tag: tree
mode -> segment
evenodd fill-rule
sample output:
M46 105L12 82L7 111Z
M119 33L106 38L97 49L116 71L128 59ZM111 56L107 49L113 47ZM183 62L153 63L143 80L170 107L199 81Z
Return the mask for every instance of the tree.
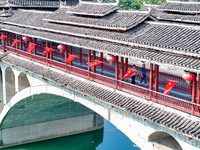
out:
M143 7L143 2L142 4L141 0L120 0L119 3L120 6L127 9L139 9Z

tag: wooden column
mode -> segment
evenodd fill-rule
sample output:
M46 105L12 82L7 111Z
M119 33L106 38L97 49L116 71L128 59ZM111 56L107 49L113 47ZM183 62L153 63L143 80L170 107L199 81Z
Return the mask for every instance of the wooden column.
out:
M48 48L48 41L46 41L46 48ZM46 54L46 58L49 58L49 54Z
M200 104L200 74L198 74L198 87L197 100L197 104Z
M116 56L115 69L115 79L117 79L118 81L119 77L119 68L118 70L119 63L118 56Z
M159 65L155 64L155 91L158 91L158 86L159 82L158 84L159 71Z
M121 81L123 81L122 78L124 75L124 57L121 57L121 66L120 64L121 68L120 69Z
M65 55L65 62L68 58L68 46L66 44Z
M51 41L50 43L50 47L52 50L53 46L53 43ZM53 52L51 52L50 56L51 54L51 60L53 60Z
M5 39L3 39L3 52L6 52L5 47Z
M37 38L34 38L34 44L36 45L34 49L34 53L36 56L37 52Z
M20 50L22 50L22 35L20 35Z
M16 49L19 49L18 43L16 43ZM16 33L16 40L18 40L18 35Z
M96 51L93 50L93 63L94 61L95 59L96 61ZM96 66L93 66L93 72L96 73Z
M8 32L6 30L6 46L8 46Z
M103 70L103 52L100 52L100 60L102 63L100 66L102 72Z
M153 90L153 64L151 62L150 67L150 74L149 85L149 89L152 90Z
M70 46L70 55L72 55L72 46ZM70 65L73 65L72 61L70 61Z
M10 32L9 36L10 34L10 47L12 43L12 33Z
M125 58L125 72L127 72L128 68L128 58Z
M79 48L79 61L81 65L82 63L82 48Z
M88 50L88 61L90 64L91 60L91 50ZM91 71L91 69L89 65L88 66L88 71Z
M195 73L195 78L192 82L192 103L196 103L196 91L197 86L196 82L197 84L196 79L197 75ZM192 106L192 110L191 114L194 115L195 106L194 105Z
M116 85L116 89L118 87L119 73L119 67L118 69L119 63L119 59L118 61L119 57L117 56L116 56L115 69L115 73Z

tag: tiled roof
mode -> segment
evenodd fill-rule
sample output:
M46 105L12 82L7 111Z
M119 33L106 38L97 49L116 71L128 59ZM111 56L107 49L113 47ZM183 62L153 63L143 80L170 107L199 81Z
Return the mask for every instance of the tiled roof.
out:
M200 15L198 14L192 15L191 13L190 15L178 14L168 13L164 11L156 10L158 9L154 9L151 11L151 15L152 15L158 19L161 20L171 21L182 22L192 23L199 24L200 22Z
M97 4L93 3L79 3L79 4L70 8L69 11L70 12L74 14L82 15L97 16L104 16L116 10L117 10L118 6L116 5L109 4L105 4L99 3L101 4L95 3Z
M68 13L65 12L70 10L66 8L61 8L51 15L45 17L45 20L52 22L63 23L67 24L76 25L82 26L99 28L103 29L120 30L126 31L127 30L132 28L136 26L143 21L148 18L148 13L137 12L136 14L133 10L133 12L116 12L102 18L92 18L80 16L78 16Z
M60 1L58 0L9 0L8 3L13 5L25 7L59 7L60 5Z
M199 45L200 41L198 37L200 34L200 27L196 26L179 25L177 24L162 22L158 23L154 22L148 22L141 24L137 27L125 32L118 32L114 31L102 30L92 28L88 28L76 26L67 25L50 23L42 20L42 18L52 14L53 13L42 12L44 13L37 13L25 11L18 11L16 15L7 19L4 23L11 24L26 27L38 29L47 31L51 32L60 33L68 35L81 37L85 37L93 39L114 42L124 44L132 46L137 46L154 49L181 54L193 56L200 57L200 49ZM20 17L22 13L24 17Z
M167 2L169 3L165 3L159 7L158 8L158 9L163 10L170 11L181 12L196 13L200 13L200 2L193 3L191 2Z

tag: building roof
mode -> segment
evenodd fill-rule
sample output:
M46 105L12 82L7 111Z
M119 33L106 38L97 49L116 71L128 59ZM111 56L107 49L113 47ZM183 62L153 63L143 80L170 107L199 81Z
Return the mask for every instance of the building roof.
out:
M200 27L198 26L172 23L162 22L155 22L151 21L149 22L145 22L134 28L128 31L124 32L120 32L96 29L62 24L57 24L41 20L46 17L54 13L49 12L42 12L38 13L38 11L22 11L17 12L14 16L7 19L5 23L14 25L43 30L51 32L60 33L68 35L94 39L99 40L114 42L124 44L131 46L137 46L154 49L180 54L194 56L200 58L200 48L198 43L200 43L200 39L195 37L197 37L200 35Z
M176 1L172 2L168 2L163 4L159 7L158 8L158 9L166 11L180 12L191 13L200 13L200 2L181 2Z
M82 16L77 16L70 13L66 13L70 10L67 8L60 8L54 13L50 15L45 17L44 20L57 23L61 23L75 25L87 27L91 27L103 29L118 30L126 31L136 26L143 21L148 18L148 13L146 13L138 11L137 13L134 11L122 11L116 12L102 18L94 18Z
M170 21L180 22L191 23L199 24L200 22L200 14L189 14L191 15L187 14L189 15L179 14L175 14L159 10L155 8L153 10L152 8L151 15L153 16L157 19L161 20Z
M101 3L93 2L89 2L91 3L80 3L77 5L70 8L69 11L71 13L80 15L97 16L103 16L107 15L112 12L118 9L118 7L115 3L115 5L111 4Z
M60 5L60 1L58 0L8 0L8 3L12 5L12 7L54 7L58 8Z

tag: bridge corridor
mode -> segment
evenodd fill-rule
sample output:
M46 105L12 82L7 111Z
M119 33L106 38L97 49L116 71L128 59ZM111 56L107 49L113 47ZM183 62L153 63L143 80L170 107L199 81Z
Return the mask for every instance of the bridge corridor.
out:
M175 143L171 145L179 150L181 149L175 141L177 141L183 150L188 149L194 149L199 146L198 143L198 129L194 130L191 125L195 124L199 127L199 123L189 117L190 116L158 104L148 101L144 99L109 87L68 73L63 72L48 66L42 65L38 63L23 59L12 54L8 54L1 63L2 70L4 71L8 68L12 69L16 80L30 81L26 84L19 85L20 81L15 81L20 89L23 89L15 94L13 98L6 104L0 116L0 120L3 120L4 118L16 104L22 100L35 95L47 93L52 94L59 95L63 97L70 98L75 102L82 104L108 120L118 128L143 150L148 149L148 150L164 146L168 146L167 142ZM188 141L188 132L195 133L193 138ZM164 134L154 134L158 132L162 132ZM14 61L15 65L11 65ZM17 87L15 85L16 90L17 92ZM175 121L181 121L179 123ZM188 124L184 124L185 121ZM174 137L177 140L173 140Z

